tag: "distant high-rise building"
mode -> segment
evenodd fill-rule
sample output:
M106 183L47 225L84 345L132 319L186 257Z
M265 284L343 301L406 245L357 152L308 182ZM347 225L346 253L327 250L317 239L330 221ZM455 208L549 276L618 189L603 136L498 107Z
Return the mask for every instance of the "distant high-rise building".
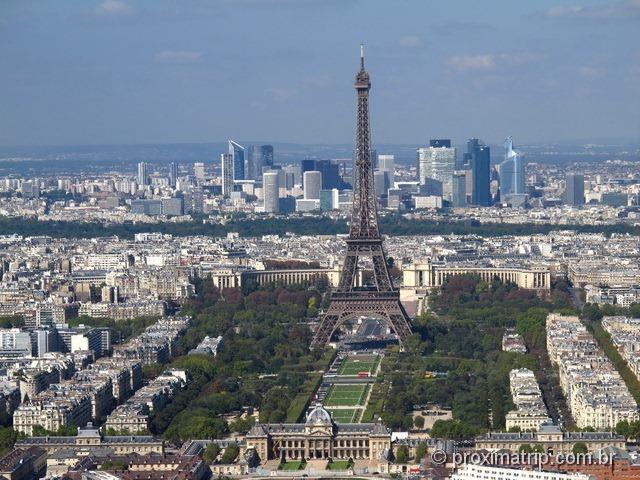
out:
M476 138L472 138L467 141L466 146L467 147L466 152L462 155L462 164L460 165L460 169L471 170L471 164L472 154L475 149L480 145L480 140Z
M274 149L272 145L262 145L260 148L260 152L262 160L262 165L265 167L272 167L274 164Z
M194 175L196 179L199 184L203 184L205 179L205 164L201 162L197 162L195 163L194 164Z
M456 149L451 147L451 140L441 139L431 140L429 147L422 147L417 149L418 171L418 179L420 184L424 185L427 178L435 179L443 183L443 193L446 197L451 195L451 186L453 174L456 168Z
M139 185L148 185L150 184L147 169L147 163L145 162L139 162L137 165L137 172L138 170L137 178Z
M285 187L288 189L293 188L293 186L297 184L301 184L301 167L297 165L289 165L282 168L285 173L285 183L286 183ZM289 184L289 180L291 183Z
M243 146L232 140L228 140L228 154L232 156L233 174L233 180L245 180L245 150Z
M440 181L432 178L426 177L423 184L419 184L419 191L420 195L433 196L443 196L443 183Z
M263 174L263 186L264 208L265 213L279 213L279 189L278 172L274 171L270 171Z
M295 185L295 174L292 172L284 171L284 185L285 189L289 191L293 189Z
M162 211L163 215L170 216L179 216L183 215L184 211L184 203L183 198L179 197L173 197L169 198L162 198Z
M470 141L473 149L470 153L471 157L472 193L472 204L483 206L491 206L490 177L490 149L487 145L482 144L476 139L471 139Z
M392 176L395 170L395 159L394 155L378 155L378 170L386 170L390 172Z
M330 160L318 160L306 159L301 161L301 173L303 176L306 171L319 171L322 175L322 189L332 189L334 188L343 189L350 186L344 182L340 174L340 165Z
M315 169L321 172L322 176L322 189L331 189L336 188L341 189L346 188L340 174L340 165L329 160L320 160L315 162Z
M303 159L301 162L301 173L299 174L303 175L306 171L316 170L315 165L316 160L310 159Z
M336 188L331 190L320 190L320 209L323 211L329 211L338 209L339 203L339 192Z
M451 203L454 208L464 208L467 204L466 181L467 175L467 171L456 171L453 176L452 187L452 196Z
M584 204L584 175L576 173L567 173L565 180L565 203L569 205L578 206Z
M510 135L505 141L505 159L499 164L498 169L500 185L500 193L503 198L508 195L525 195L525 158L523 154L513 149L513 141Z
M169 183L171 187L175 187L177 182L178 174L178 164L175 162L171 162L169 168Z
M234 185L233 168L233 161L234 157L230 154L221 154L222 185L222 195L229 197L233 189Z
M256 180L261 178L264 169L268 170L274 165L274 150L272 145L263 145L261 146L249 146L247 153L245 168L245 175L247 179L252 179Z
M375 189L376 197L380 197L387 193L387 191L391 186L389 171L380 169L374 172L374 185Z
M320 171L306 171L303 176L303 185L304 199L320 199L320 190L324 188L322 188L322 175Z
M449 139L431 139L429 143L429 146L435 148L451 148L451 140Z
M292 196L285 196L287 197L282 197L278 199L278 209L279 209L278 213L287 214L295 212L296 208L296 198Z

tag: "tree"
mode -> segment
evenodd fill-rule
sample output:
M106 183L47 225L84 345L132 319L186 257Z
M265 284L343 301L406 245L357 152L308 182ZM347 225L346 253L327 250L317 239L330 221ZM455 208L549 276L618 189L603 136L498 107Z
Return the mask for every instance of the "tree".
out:
M425 424L425 419L421 415L414 417L414 423L415 427L419 429L423 429Z
M406 445L402 445L397 448L395 453L396 463L407 463L409 459L409 451L407 446Z
M203 454L203 460L209 464L211 464L215 462L221 450L218 444L214 443L210 443L207 447Z
M428 447L426 442L420 442L416 448L416 459L419 460L425 457L427 453Z
M230 464L234 462L237 457L239 453L239 446L235 443L231 443L226 447L221 459L221 464Z
M17 432L10 427L0 427L0 454L2 454L13 447L17 438Z
M584 454L588 453L588 449L587 445L583 442L578 442L573 445L572 449L572 453L577 455L578 454Z
M518 450L519 453L533 453L533 449L531 445L529 444L524 444L520 446Z
M615 428L616 433L625 437L625 439L629 439L631 438L633 433L633 429L631 425L630 425L628 421L625 420L623 421L618 422Z

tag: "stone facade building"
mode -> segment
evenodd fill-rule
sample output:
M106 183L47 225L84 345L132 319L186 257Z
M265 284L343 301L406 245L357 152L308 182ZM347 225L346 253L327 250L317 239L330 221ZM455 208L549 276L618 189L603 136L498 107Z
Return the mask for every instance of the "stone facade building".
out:
M320 406L316 406L307 416L305 423L293 424L256 424L247 434L245 440L247 449L253 448L262 462L271 459L280 459L285 461L296 460L334 459L377 460L388 457L391 449L391 432L380 423L342 424L335 423L328 412Z

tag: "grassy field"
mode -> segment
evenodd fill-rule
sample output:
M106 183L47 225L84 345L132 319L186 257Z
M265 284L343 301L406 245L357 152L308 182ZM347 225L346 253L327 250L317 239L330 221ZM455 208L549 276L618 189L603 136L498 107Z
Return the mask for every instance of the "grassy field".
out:
M330 470L346 470L351 467L351 462L347 460L336 460L327 464L327 469Z
M298 461L288 461L290 462L282 463L280 464L279 469L285 471L294 471L302 469L302 462Z
M324 403L327 406L360 406L364 405L369 387L368 385L352 385L334 384L329 391Z
M360 410L357 409L334 409L326 408L331 414L333 418L336 423L355 423Z
M339 375L356 375L360 372L367 372L371 374L374 373L379 361L379 356L371 355L373 356L366 356L348 357L342 364L339 371Z

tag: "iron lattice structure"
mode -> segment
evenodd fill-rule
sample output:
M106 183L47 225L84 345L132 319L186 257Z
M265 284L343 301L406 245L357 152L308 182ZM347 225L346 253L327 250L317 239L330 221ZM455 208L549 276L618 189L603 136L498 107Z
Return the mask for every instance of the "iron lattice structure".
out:
M343 264L338 288L332 293L330 306L324 315L315 333L312 345L318 347L326 345L337 328L346 321L361 316L370 316L379 319L387 326L396 333L401 345L411 332L409 318L400 301L398 292L394 287L389 273L381 235L380 235L373 176L369 111L369 91L371 86L369 74L364 67L364 55L361 47L361 61L360 70L356 76L355 87L357 94L357 120L355 150L354 195L347 249ZM370 257L373 265L374 287L358 287L354 286L360 257Z

